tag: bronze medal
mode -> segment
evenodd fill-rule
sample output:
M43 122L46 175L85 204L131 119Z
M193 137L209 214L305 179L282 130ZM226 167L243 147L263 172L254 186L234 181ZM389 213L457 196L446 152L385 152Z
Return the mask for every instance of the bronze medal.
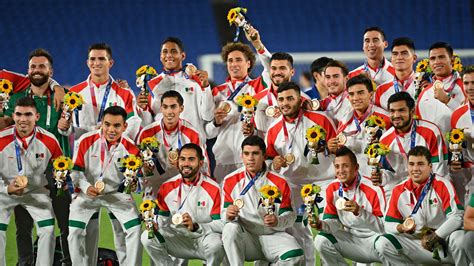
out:
M284 158L287 164L290 165L294 163L295 161L295 155L291 153L289 153L285 155Z
M240 210L241 209L244 207L244 203L243 199L239 198L235 200L234 199L233 205L237 206Z
M172 217L172 222L174 225L178 225L182 223L183 221L183 219L182 214L178 213L175 213Z
M267 116L273 118L276 112L275 107L271 106L268 106L265 110L266 117Z
M104 191L105 187L105 183L103 181L99 180L100 181L96 181L94 187L99 191L97 192L102 193Z
M169 161L173 162L177 161L179 157L179 153L175 150L170 150L168 153L168 157Z

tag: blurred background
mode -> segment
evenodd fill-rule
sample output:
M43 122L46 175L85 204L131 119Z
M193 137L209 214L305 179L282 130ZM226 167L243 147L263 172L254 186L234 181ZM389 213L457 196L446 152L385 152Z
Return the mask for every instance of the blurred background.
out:
M0 67L17 72L26 73L28 53L41 46L51 52L54 58L54 78L63 85L73 85L86 79L89 72L86 63L88 45L97 42L106 42L111 45L115 62L111 72L114 78L126 79L134 90L135 70L143 64L149 64L161 71L159 56L161 40L169 36L176 36L184 41L187 57L186 62L191 62L208 71L215 82L222 83L226 76L225 68L218 54L222 46L234 38L235 26L230 27L226 19L228 9L239 6L248 8L247 18L260 32L263 42L271 52L282 51L288 52L295 56L296 77L308 69L311 62L319 56L328 55L344 60L351 69L363 62L362 39L364 29L372 25L384 28L389 44L396 37L406 36L414 39L419 59L427 57L427 50L432 42L443 40L450 43L461 57L464 65L474 63L474 1L465 0L449 1L444 0L418 1L401 0L396 1L363 0L355 1L265 0L241 1L219 0L176 0L170 1L114 0L2 0L0 6L3 11L0 17L0 46L3 56ZM256 68L256 75L262 69Z

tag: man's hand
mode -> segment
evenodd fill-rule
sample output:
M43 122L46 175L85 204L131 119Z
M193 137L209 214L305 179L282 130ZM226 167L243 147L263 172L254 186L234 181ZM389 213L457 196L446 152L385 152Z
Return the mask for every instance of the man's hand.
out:
M14 181L10 182L7 188L7 190L8 194L21 195L24 193L24 190L26 186L20 186L13 180Z
M444 90L442 86L434 86L434 98L437 99L443 103L446 104L449 102L450 98L446 92Z
M121 88L130 89L130 87L127 81L128 80L124 80L118 79L116 81Z
M339 147L337 138L332 138L327 141L327 145L328 149L331 153L335 154L337 150Z
M98 196L99 195L99 191L93 186L89 186L87 189L86 194L91 197L94 198Z
M278 155L279 156L274 157L272 165L273 165L273 169L276 171L281 171L279 170L283 167L287 167L288 166L286 161L282 156Z
M461 171L462 169L462 163L459 161L451 161L450 166L451 170L455 172Z
M183 220L182 223L189 231L193 232L196 230L194 230L195 228L194 223L191 216L187 212L183 214L182 215Z
M214 114L214 123L218 126L222 125L223 122L226 117L227 117L228 113L221 108L216 108Z
M227 208L226 213L226 218L228 221L232 221L235 220L236 217L238 217L240 210L237 206L233 205L229 205Z
M65 93L65 89L60 86L57 85L53 87L54 93L54 104L55 110L59 112L60 109L64 100Z
M313 109L312 102L308 100L303 100L301 106L302 109L306 111L313 111Z
M413 226L413 228L406 228L403 224L402 222L402 224L398 224L396 228L399 233L402 233L411 234L415 233L416 229L416 226Z
M346 200L344 209L342 210L346 211L351 212L356 216L360 215L359 214L360 206L355 201L351 200Z
M197 69L196 74L201 82L201 86L204 88L208 87L209 86L208 71L198 70Z
M142 91L138 94L137 99L137 104L142 110L146 110L146 109L148 105L148 95L147 95Z
M67 120L63 117L61 115L61 117L58 122L58 129L65 131L66 131L70 128L71 124L71 119Z
M244 30L247 40L252 43L252 44L257 51L263 49L264 47L262 42L261 41L260 35L258 31L252 26L249 27L251 28L247 31L249 32L245 31Z
M433 252L434 248L435 248L436 244L440 243L442 239L438 236L436 234L434 231L431 232L423 236L421 240L421 244L423 248L431 252Z
M308 217L308 221L309 225L313 228L316 228L317 230L321 230L322 226L322 222L317 215L311 215L309 216Z
M268 227L276 227L278 224L278 220L275 214L269 214L264 216L264 225Z
M247 137L251 135L253 135L254 131L254 127L252 123L250 123L242 122L241 129L244 136Z
M374 185L378 185L378 186L382 184L382 173L379 171L374 170L371 172L371 176L370 178L371 180Z
M146 163L143 163L143 168L145 175L151 174L150 175L153 173L154 169L155 166L151 166Z

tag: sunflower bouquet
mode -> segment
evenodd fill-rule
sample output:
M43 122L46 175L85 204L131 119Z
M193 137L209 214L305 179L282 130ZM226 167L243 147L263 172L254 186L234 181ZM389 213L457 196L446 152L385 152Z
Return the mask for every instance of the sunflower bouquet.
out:
M159 151L159 147L160 143L155 136L151 136L153 137L148 137L143 139L140 144L139 146L140 150L140 154L143 159L144 164L145 164L150 167L154 167L154 155Z
M140 208L141 217L145 225L145 229L147 230L148 234L148 239L150 239L154 237L155 228L154 226L155 222L155 218L157 214L158 208L158 203L152 200L148 199L143 201L140 205L139 210Z
M238 36L240 31L239 28L243 28L244 31L247 32L250 30L251 25L246 19L244 15L245 14L247 13L247 8L237 7L229 10L227 17L230 26L232 26L232 24L236 25L237 29L236 34L236 38L235 36L234 41L238 41Z
M1 107L0 105L1 113L2 111L8 108L8 104L10 97L11 92L12 94L13 88L13 83L10 81L6 79L0 79L0 101Z
M311 164L319 164L319 161L317 155L318 151L319 151L326 146L326 138L327 134L326 132L321 126L317 125L312 126L306 130L306 134L305 137L308 143L307 144L308 149L311 153Z
M53 160L53 176L55 181L56 189L57 189L56 196L64 196L64 186L66 182L67 177L69 176L73 167L73 163L71 159L69 157L65 156L60 156Z
M275 203L279 203L281 199L281 193L277 186L269 185L264 185L259 191L261 195L260 202L259 200L259 205L261 204L265 210L266 214L269 215L274 214L275 210Z
M450 131L446 133L446 140L448 144L449 152L448 161L449 165L452 162L463 162L463 158L462 149L467 147L466 146L466 142L465 138L464 129L460 128L455 128Z
M322 202L323 198L320 196L321 188L320 186L313 184L307 184L302 187L301 192L301 196L303 200L303 203L302 208L303 206L308 217L308 219L312 219L313 221L317 219L318 211L319 208L317 204L321 202Z
M73 111L77 109L77 110L81 110L84 103L84 99L83 99L82 95L74 92L69 92L65 94L64 99L63 109L62 116L67 120L69 120Z
M129 194L133 191L133 192L136 191L138 184L137 176L140 169L143 163L140 157L138 157L132 154L129 154L124 157L119 159L119 163L120 165L119 170L124 174L125 178L123 181L124 188L123 192Z
M140 91L146 95L148 95L149 91L148 82L152 79L158 75L156 70L151 66L147 65L142 66L136 70L136 86L142 90Z
M389 147L383 144L377 142L371 144L367 146L364 152L367 156L368 160L367 164L372 167L372 171L379 172L380 170L380 165L385 158L385 156L389 154L391 152L390 151ZM373 184L376 185L381 185L379 184Z
M375 142L378 142L383 133L384 129L386 128L386 124L384 120L384 119L377 115L373 114L372 114L366 120L364 129L368 136L368 143L371 144Z
M241 107L241 119L247 123L248 124L250 124L255 112L258 102L258 100L254 97L248 94L244 94L237 96L236 100L237 104Z

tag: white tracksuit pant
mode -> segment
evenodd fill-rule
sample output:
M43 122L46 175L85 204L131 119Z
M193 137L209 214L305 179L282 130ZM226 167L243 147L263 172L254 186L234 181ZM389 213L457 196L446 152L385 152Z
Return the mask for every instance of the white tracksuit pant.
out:
M6 230L9 223L11 214L15 206L22 205L29 213L33 219L37 228L38 244L38 250L36 262L36 265L52 265L54 257L55 245L54 224L55 222L51 199L49 196L49 191L41 188L38 192L29 193L21 196L0 194L0 249L5 255L6 241ZM0 258L0 265L6 265L6 260L4 255L2 260Z
M91 217L103 207L113 214L121 224L122 228L125 232L126 252L126 265L138 265L141 261L141 246L139 241L140 237L140 227L141 223L139 219L134 200L131 195L118 192L105 195L101 196L94 199L82 193L77 196L71 203L69 222L69 235L68 239L70 248L71 258L74 265L90 265L92 257L97 256L96 251L86 256L86 246L87 246L87 252L92 252L91 247L93 241L87 241L87 245L86 244L86 239L93 237L96 242L97 233L93 233L86 237L86 227Z

